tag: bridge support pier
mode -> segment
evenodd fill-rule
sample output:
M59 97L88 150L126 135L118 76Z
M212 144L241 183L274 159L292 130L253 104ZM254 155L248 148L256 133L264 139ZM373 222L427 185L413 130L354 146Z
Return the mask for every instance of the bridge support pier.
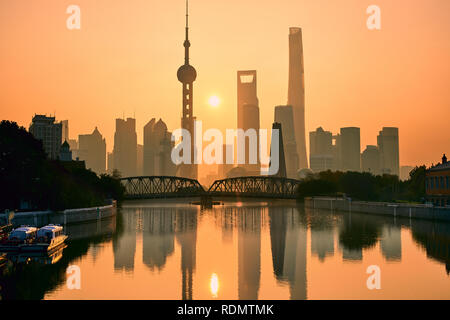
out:
M202 209L209 209L213 207L213 201L211 196L205 194L201 196L200 203Z

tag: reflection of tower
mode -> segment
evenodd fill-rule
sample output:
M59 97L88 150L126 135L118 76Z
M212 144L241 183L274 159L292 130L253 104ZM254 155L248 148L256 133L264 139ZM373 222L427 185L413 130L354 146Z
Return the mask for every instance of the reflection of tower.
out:
M182 177L197 179L198 167L194 162L195 157L194 138L195 127L194 129L195 118L193 115L193 83L196 79L197 73L194 67L189 64L189 53L190 43L188 35L189 35L188 18L188 1L186 1L186 37L184 42L185 52L185 63L178 70L177 74L178 80L183 84L183 98L182 103L183 105L181 127L190 133L191 139L191 164L181 164L179 168L178 175Z
M255 70L248 71L237 71L237 95L238 103L237 101L238 129L243 129L245 133L248 129L254 129L256 132L256 141L251 142L250 138L246 136L244 141L237 140L238 145L244 143L245 143L245 163L244 167L248 172L249 175L259 175L260 171L259 160L259 130L260 126L259 103L257 96L257 75ZM250 152L256 152L256 164L250 164Z
M300 217L299 213L296 209L276 208L269 208L271 242L272 248L272 253L274 272L278 281L289 283L291 299L296 300L302 300L307 298L306 256L307 252L307 233L306 226L299 221Z
M143 211L143 263L152 270L156 269L161 270L165 265L167 257L173 253L174 249L174 232L175 212L169 208L145 208Z
M113 240L114 262L114 269L119 271L124 270L127 272L132 272L134 269L134 262L136 247L136 216L134 210L128 211L124 210L123 215L123 234L114 242Z
M261 208L242 208L238 216L238 295L240 300L254 300L258 299L258 293L260 285L260 261L261 239Z
M389 225L385 225L382 230L382 234L380 244L381 242L381 250L384 257L388 260L401 260L402 255L401 254L402 247L401 246L401 228L395 226Z
M275 143L277 142L274 135L273 131L278 129L278 172L274 175L276 176L286 178L287 176L286 170L286 166L284 148L284 144L283 142L284 138L282 129L282 125L280 123L274 122L272 128L272 135L271 144ZM273 155L271 153L271 167L272 165L272 159Z
M302 30L299 28L290 28L289 41L289 77L288 100L288 105L293 106L294 122L295 136L297 148L297 152L299 159L299 169L308 168L308 164L306 152L305 125L305 98L304 75L303 50L302 37Z
M181 247L181 260L182 282L182 300L192 300L193 296L193 272L195 271L196 263L196 251L197 229L197 210L181 210L176 213L176 238Z

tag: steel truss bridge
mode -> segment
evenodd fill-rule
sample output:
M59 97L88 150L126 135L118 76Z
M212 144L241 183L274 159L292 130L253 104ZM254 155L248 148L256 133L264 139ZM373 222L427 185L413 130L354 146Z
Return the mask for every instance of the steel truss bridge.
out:
M198 197L207 198L216 197L255 198L282 199L297 199L297 191L300 181L292 179L270 176L260 176L231 178L215 181L208 190L205 190L197 180L186 178L166 176L136 177L122 178L121 181L125 188L125 195L126 199L154 199L175 198Z

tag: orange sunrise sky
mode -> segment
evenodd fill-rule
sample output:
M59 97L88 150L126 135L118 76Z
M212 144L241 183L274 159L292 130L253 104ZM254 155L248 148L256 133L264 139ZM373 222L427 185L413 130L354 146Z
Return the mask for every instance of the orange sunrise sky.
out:
M361 152L369 144L376 144L376 136L383 126L395 126L400 128L400 165L409 165L437 163L444 152L450 153L449 121L450 117L450 0L444 0L213 0L190 0L190 17L191 63L197 70L199 76L194 84L194 115L203 122L203 128L236 128L236 70L256 69L258 73L258 91L262 128L271 128L274 106L286 104L288 79L288 27L301 27L303 31L307 133L320 126L336 134L340 127L357 126L361 128ZM184 62L184 0L26 0L0 0L0 118L15 121L28 128L34 114L56 114L57 120L69 119L70 139L93 131L96 125L106 139L108 152L113 149L115 118L137 116L138 143L142 143L143 126L152 118L162 118L171 130L180 127L181 111L181 87L175 72ZM73 3L81 8L81 30L66 29L67 7ZM368 30L366 8L373 3L381 8L381 30ZM216 94L222 102L217 108L210 107L207 99Z

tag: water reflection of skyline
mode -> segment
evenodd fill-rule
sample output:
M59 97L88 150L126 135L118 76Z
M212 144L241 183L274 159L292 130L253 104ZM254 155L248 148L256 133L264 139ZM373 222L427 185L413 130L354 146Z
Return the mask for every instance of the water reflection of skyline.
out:
M9 274L0 276L1 293L2 299L42 299L46 294L64 286L65 268L73 261L82 259L86 256L93 261L100 260L99 264L104 268L105 254L112 254L113 262L109 268L117 275L133 275L138 270L155 276L164 273L169 262L177 264L176 273L171 269L171 284L179 288L180 294L171 298L192 299L204 295L201 280L206 270L201 268L210 255L198 241L205 242L205 236L199 237L199 230L218 234L217 250L222 250L221 245L232 248L218 263L229 260L237 263L227 263L217 275L218 287L222 279L234 282L235 297L241 299L258 299L267 297L264 291L270 275L278 287L287 287L289 299L309 299L317 277L316 266L322 265L353 262L361 265L365 256L377 252L385 263L401 264L404 257L413 247L404 248L402 236L411 235L407 238L422 249L426 259L442 264L446 276L450 270L450 225L428 221L398 219L360 214L342 214L334 212L305 209L295 204L291 205L253 205L236 206L232 204L201 211L195 206L162 207L152 206L125 207L116 219L98 221L88 224L66 226L72 240L59 262L42 268L34 266L15 265ZM24 288L30 285L26 279L32 279L33 291ZM232 277L221 275L227 268ZM212 251L216 248L206 246ZM97 272L109 272L104 269ZM211 279L211 272L207 278Z
M378 246L385 261L392 262L401 262L402 254L401 222L382 217L360 214L341 214L333 212L320 211L294 206L274 206L241 206L221 207L201 212L195 207L174 209L165 207L158 208L126 209L124 215L140 215L143 225L143 262L152 271L162 270L169 256L173 255L175 238L181 249L181 259L180 263L182 299L192 299L195 286L193 282L196 266L197 229L200 215L210 215L214 217L215 227L220 229L223 244L237 240L237 298L242 299L258 299L261 283L261 238L263 229L267 227L269 231L274 278L280 283L288 285L291 299L307 299L307 254L309 245L312 257L316 256L321 263L338 252L342 254L342 261L362 262L365 250ZM126 228L128 224L136 220L132 217L124 217L124 229L129 233L120 240L131 244L127 247L132 250L123 256L131 258L133 248L132 241L136 242L135 227ZM440 246L434 259L448 264L449 254ZM121 251L117 249L115 260L122 261ZM423 241L420 236L415 236L418 242ZM449 238L450 230L445 236ZM431 252L433 247L426 249ZM421 222L415 223L422 226Z

